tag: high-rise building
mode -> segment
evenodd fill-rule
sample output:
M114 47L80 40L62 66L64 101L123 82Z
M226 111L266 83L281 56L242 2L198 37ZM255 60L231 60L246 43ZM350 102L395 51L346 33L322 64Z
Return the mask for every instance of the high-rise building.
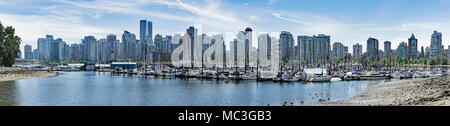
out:
M297 42L298 48L299 61L305 64L313 64L314 62L314 57L316 57L312 54L314 54L314 38L310 36L298 36Z
M233 67L240 67L237 65L241 65L239 64L238 64L240 60L237 60L241 58L239 57L238 53L239 49L238 51L239 44L237 39L232 39L234 40L230 42L230 53L228 53L231 59L229 60L231 60L230 65Z
M54 55L52 56L53 58L52 62L53 61L61 62L65 60L65 57L67 52L66 45L65 40L64 42L61 38L57 38L59 39L56 39L54 45L54 49L52 53Z
M198 28L197 30L194 26L190 26L186 31L186 33L190 35L191 39L191 66L193 69L194 65L194 60L195 56L194 58L195 47L194 44L195 46L195 37L198 36Z
M145 20L140 20L140 40L143 41L148 41L146 40L147 38L147 21Z
M343 58L344 54L344 47L342 43L340 42L336 42L333 44L333 48L332 52L333 56L332 55L333 60L338 60Z
M118 48L119 44L117 39L117 36L113 34L109 34L108 36L107 34L106 43L106 47L105 52L108 53L105 58L106 58L106 61L113 62L111 61L115 61L120 58L118 58L119 52Z
M82 50L83 46L80 44L72 44L70 47L70 60L73 61L79 61L83 60L83 56L81 52L82 52L83 48Z
M33 59L39 59L39 50L38 49L34 49L33 52L33 56L32 54Z
M84 60L85 60L87 64L93 64L97 63L98 57L98 53L97 51L98 47L96 38L93 36L85 36L83 40L84 50L83 50L85 54L84 55Z
M442 51L441 55L444 56L445 55L444 46L443 44L441 48Z
M317 36L313 36L314 38L314 53L316 61L323 64L327 64L331 58L331 51L330 36L324 35L325 34L320 34Z
M163 39L163 43L164 47L163 48L163 52L170 53L176 48L172 47L171 40L172 42L172 36L170 35L166 35Z
M27 45L24 46L24 58L27 59L33 59L32 46L27 44Z
M450 58L450 45L449 45L446 51L446 55L449 60Z
M252 32L253 30L249 27L248 26L245 30L244 34L245 36L245 61L247 64L246 68L249 64L247 63L250 63L250 57L252 42Z
M423 45L421 48L420 57L421 58L425 57L425 53Z
M46 39L44 38L38 38L37 42L38 44L38 58L40 61L44 61L46 57L45 58L46 45L45 47L46 43Z
M432 35L431 36L430 53L430 57L432 57L442 54L442 36L441 32L434 31Z
M294 58L294 41L293 37L291 33L287 31L282 31L280 35L280 51L281 55L280 60L285 61L293 60Z
M148 59L150 53L152 52L151 49L154 45L153 38L153 23L150 21L144 20L140 20L140 40L137 41L136 46L136 60L143 60L143 61Z
M39 60L44 61L53 61L57 58L55 54L57 54L57 48L56 50L57 45L55 39L54 41L53 35L46 35L46 38L38 38L38 44L39 56Z
M142 42L151 43L148 45L151 45L153 40L153 31L152 22L150 21L144 20L140 20L140 42Z
M418 42L418 41L415 37L413 33L410 38L408 40L408 58L413 58L413 59L417 58Z
M353 57L356 58L361 56L362 54L362 45L358 43L354 45L353 46Z
M259 56L260 58L258 59L265 59L269 61L271 60L271 51L272 53L271 46L272 46L271 41L271 36L270 38L269 34L261 34L258 38L258 46L259 52L258 50Z
M236 37L237 38L230 42L230 53L226 53L229 57L229 62L226 62L232 67L236 67L248 69L250 65L251 66L253 67L253 60L254 58L256 62L256 57L251 57L251 53L253 52L253 48L251 47L252 43L252 29L248 27L244 30L246 31L239 31Z
M373 38L369 38L367 41L367 54L370 59L377 59L379 55L378 56L379 47L379 43L377 39Z
M108 55L111 53L107 51L109 50L108 48L107 39L104 38L97 40L97 50L98 62L102 63L106 63L110 61L106 58L110 57Z
M154 40L155 52L162 52L163 48L163 36L159 34L156 34Z
M123 56L122 58L126 60L137 60L137 53L136 51L137 47L137 43L135 34L133 34L125 30L122 36L122 40Z
M311 64L320 63L325 64L329 61L331 57L330 36L319 34L320 35L308 36L298 36L297 43L298 47L299 51L298 49L299 62L306 64Z
M46 42L45 44L46 48L45 52L45 56L47 60L47 61L51 61L53 59L52 54L55 54L53 53L54 51L54 42L55 44L54 40L55 41L53 37L53 35L46 35Z
M70 45L66 43L64 43L64 61L70 61L70 54L71 56L70 51Z
M384 44L384 57L388 58L388 57L392 56L392 52L391 43L390 41L385 41Z
M344 59L346 57L344 56L350 57L350 54L348 52L348 46L343 46Z
M400 43L396 51L397 55L397 57L407 58L408 56L408 47L407 43L403 42L401 43Z

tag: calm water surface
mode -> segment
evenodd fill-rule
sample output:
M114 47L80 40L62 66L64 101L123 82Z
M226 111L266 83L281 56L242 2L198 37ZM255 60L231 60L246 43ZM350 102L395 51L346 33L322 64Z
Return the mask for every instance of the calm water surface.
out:
M216 105L223 106L253 106L282 105L284 102L293 103L298 106L302 100L305 103L313 103L318 101L318 99L337 100L351 97L356 95L370 84L375 84L384 81L345 81L329 83L305 83L301 82L291 83L260 82L252 81L242 81L238 82L232 81L201 80L195 79L163 79L141 76L113 75L109 73L87 72L60 72L60 75L56 77L28 79L12 81L0 82L0 104L12 105L35 106L47 105L54 106L108 106L110 105L117 106L211 106Z

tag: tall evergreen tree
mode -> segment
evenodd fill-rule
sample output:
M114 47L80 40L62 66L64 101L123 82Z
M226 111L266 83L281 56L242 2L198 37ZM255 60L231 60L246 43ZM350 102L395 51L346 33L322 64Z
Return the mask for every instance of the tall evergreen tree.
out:
M0 60L1 66L5 66L10 67L14 64L15 60L18 56L17 54L20 52L20 48L21 38L15 35L15 30L14 28L10 26L4 27L0 21Z

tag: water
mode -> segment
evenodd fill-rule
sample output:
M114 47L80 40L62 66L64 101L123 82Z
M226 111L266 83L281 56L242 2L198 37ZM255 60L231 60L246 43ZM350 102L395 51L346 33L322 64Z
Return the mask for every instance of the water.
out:
M262 82L250 81L242 81L238 82L232 81L201 80L197 79L163 79L141 76L113 75L109 73L87 72L62 72L56 77L28 79L4 82L0 82L0 105L41 106L41 105L60 106L146 106L213 106L217 105L222 106L256 106L281 105L285 102L300 105L302 101L305 103L316 103L318 99L333 100L337 100L351 97L356 95L370 84L375 84L384 81L345 81L329 83L305 83L301 82L289 83Z

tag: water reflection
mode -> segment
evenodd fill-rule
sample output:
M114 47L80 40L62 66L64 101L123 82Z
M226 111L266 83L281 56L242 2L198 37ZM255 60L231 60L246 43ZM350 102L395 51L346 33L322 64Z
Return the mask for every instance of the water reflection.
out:
M108 73L88 72L62 72L60 76L48 78L42 78L19 80L14 81L0 82L0 105L4 104L9 105L85 105L89 106L94 105L120 105L133 106L137 105L154 106L206 106L212 105L229 106L252 106L281 105L286 102L298 105L305 103L313 103L322 100L334 100L351 97L355 95L366 87L370 83L378 83L379 81L347 81L328 83L284 83L245 81L238 82L234 81L201 80L197 79L163 79L147 76L116 75Z

